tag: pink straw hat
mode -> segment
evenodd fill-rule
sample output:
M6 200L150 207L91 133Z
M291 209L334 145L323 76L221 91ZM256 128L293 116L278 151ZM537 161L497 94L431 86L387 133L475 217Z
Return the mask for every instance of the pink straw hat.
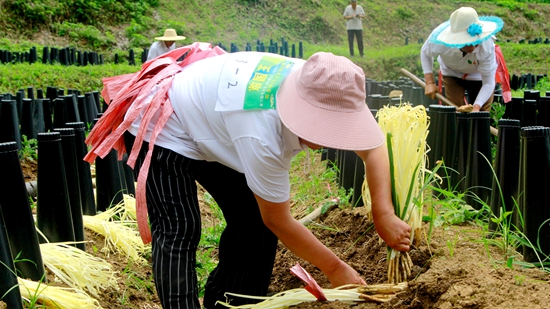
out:
M277 109L284 125L300 138L324 147L347 150L366 150L378 147L384 143L384 135L366 104L365 77L362 69L346 58L329 53L319 52L311 56L302 67L289 75L281 85L277 93Z

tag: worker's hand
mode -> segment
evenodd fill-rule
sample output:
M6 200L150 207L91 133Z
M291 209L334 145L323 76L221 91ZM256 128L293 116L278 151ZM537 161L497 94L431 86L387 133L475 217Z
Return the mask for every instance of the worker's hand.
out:
M344 285L349 284L359 284L366 285L366 283L354 269L350 266L344 262L340 260L340 263L331 274L326 274L333 288Z
M437 86L436 85L432 83L427 83L425 89L425 95L429 97L433 100L435 99L436 94L437 90Z
M411 227L406 223L400 219L394 214L390 214L379 218L375 218L375 227L379 235L386 243L390 247L395 250L402 251L408 251L410 248L411 239L410 241Z
M479 112L481 108L481 106L477 104L475 104L474 103L472 112Z

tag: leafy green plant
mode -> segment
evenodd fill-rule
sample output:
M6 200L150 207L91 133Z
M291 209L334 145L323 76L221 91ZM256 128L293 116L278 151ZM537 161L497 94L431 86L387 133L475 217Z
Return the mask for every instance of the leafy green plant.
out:
M448 239L446 242L446 244L448 248L450 257L453 257L454 255L456 245L459 239L458 240L458 235L455 235L455 238L452 240Z
M149 277L145 278L133 270L136 266L136 263L130 259L127 264L122 273L123 278L125 283L125 285L134 287L138 290L148 292L144 294L150 294L154 293L155 289L152 274Z
M22 135L21 148L19 151L19 157L25 160L33 161L37 161L38 157L38 143L36 139L28 139L26 135Z
M522 285L524 284L525 276L520 275L516 275L514 276L515 284L518 285Z

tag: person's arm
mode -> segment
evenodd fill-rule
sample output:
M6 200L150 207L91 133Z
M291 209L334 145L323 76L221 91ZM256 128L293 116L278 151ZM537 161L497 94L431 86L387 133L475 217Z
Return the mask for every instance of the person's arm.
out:
M496 61L495 49L494 44L491 39L482 43L483 44L477 48L481 48L480 55L482 58L478 60L478 70L480 71L482 79L482 85L473 105L473 111L479 111L481 108L493 94L496 86L495 76L498 65Z
M270 202L256 195L256 199L258 203L264 223L282 242L286 247L299 257L314 265L322 271L328 278L332 286L335 287L347 284L365 284L356 271L340 259L330 250L319 241L306 227L291 216L289 200L279 203Z
M488 74L482 74L482 85L473 105L473 112L480 111L481 108L487 101L493 93L496 85L495 79L495 75L496 71Z
M425 84L426 82L425 91L425 95L431 98L432 100L435 99L435 96L438 89L435 83L435 79L433 73L433 56L429 55L430 49L429 43L430 42L426 41L423 46L421 50L421 62L424 74Z
M426 73L424 74L425 84L425 95L429 97L433 100L434 100L437 92L438 91L437 86L435 83L435 79L433 73Z
M396 250L403 251L408 251L410 248L410 236L411 230L410 226L395 215L391 194L391 185L389 161L386 144L367 151L356 151L360 158L365 162L366 174L371 197L372 211L375 227L381 238L385 241L387 245Z

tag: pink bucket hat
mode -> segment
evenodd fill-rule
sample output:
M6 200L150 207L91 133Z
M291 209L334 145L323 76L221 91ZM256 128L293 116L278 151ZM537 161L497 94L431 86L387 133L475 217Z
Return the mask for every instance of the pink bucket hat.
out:
M319 52L311 56L301 68L291 73L281 85L277 93L277 110L284 125L295 134L301 138L324 147L346 150L366 150L378 147L384 143L384 135L366 104L365 77L362 69L346 58L329 53Z

